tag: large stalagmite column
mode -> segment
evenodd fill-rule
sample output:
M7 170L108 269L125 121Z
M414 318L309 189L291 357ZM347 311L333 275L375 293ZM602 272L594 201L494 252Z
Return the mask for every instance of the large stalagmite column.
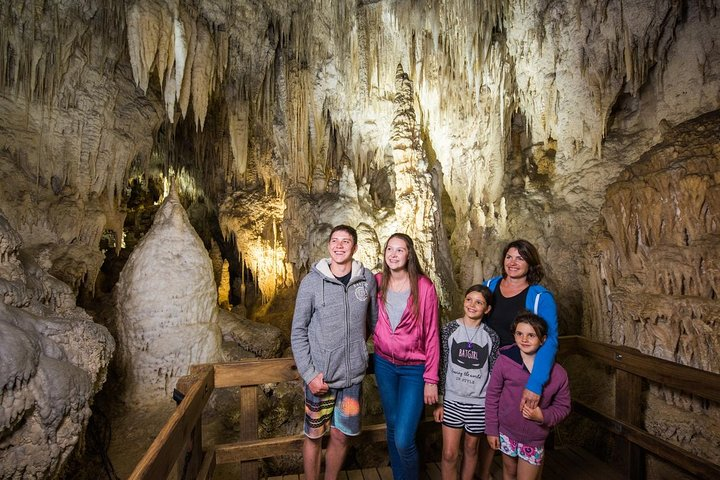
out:
M444 264L437 252L441 242L446 242L440 218L440 206L433 187L433 178L417 132L412 82L399 64L396 71L395 116L392 123L392 152L396 185L395 194L396 198L395 209L397 224L403 226L404 232L413 238L417 252L421 259L426 272L438 287L438 293L444 306L449 306L449 279L452 278L449 265Z
M211 260L201 240L192 227L174 189L156 214L152 227L135 249L121 274L116 290L116 309L121 361L125 376L126 399L143 403L156 402L170 396L179 376L186 375L189 365L220 360L221 333L217 321L217 296Z

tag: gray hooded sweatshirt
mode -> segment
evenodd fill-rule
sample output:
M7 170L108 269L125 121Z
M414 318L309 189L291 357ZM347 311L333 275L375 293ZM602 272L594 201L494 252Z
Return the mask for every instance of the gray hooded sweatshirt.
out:
M330 271L329 258L318 261L301 282L297 295L291 331L291 345L298 371L307 384L321 372L329 388L344 388L361 382L367 369L368 355L366 344L368 328L374 328L377 321L377 286L373 274L358 261L353 261L351 277L346 288Z

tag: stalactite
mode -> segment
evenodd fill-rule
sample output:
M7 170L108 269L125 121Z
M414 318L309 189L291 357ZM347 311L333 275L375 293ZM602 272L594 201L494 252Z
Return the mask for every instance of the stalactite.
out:
M208 101L209 95L213 92L215 85L215 51L210 32L204 23L198 21L196 54L192 69L192 97L196 128L202 131L207 113Z
M249 105L247 101L243 100L238 100L233 107L228 106L228 127L233 158L232 170L224 172L233 178L238 179L246 172L248 156L249 124Z
M193 66L196 56L196 50L198 41L197 36L197 27L196 20L187 12L183 10L180 13L180 19L183 26L185 36L185 40L184 44L186 56L182 70L183 70L182 76L178 78L177 99L183 119L186 117L189 105L192 88L192 72ZM176 78L178 75L179 66L176 70Z

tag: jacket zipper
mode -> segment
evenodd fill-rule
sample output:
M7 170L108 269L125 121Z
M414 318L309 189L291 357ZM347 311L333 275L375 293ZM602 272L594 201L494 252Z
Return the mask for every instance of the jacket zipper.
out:
M347 376L348 387L351 380L350 359L350 328L348 316L349 312L348 289L350 285L350 281L348 281L348 286L343 285L344 293L345 320L346 334L346 352L345 356Z

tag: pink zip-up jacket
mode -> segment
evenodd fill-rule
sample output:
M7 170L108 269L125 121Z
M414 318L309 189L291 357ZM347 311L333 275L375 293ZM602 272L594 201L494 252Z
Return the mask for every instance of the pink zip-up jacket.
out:
M412 296L408 297L408 302L397 327L393 333L387 311L381 296L380 288L378 286L378 319L373 336L375 353L396 365L417 365L426 364L423 377L426 383L435 384L439 383L439 356L440 352L438 300L435 288L431 280L424 276L418 278L419 319L413 313ZM378 285L382 283L382 273L375 274Z

